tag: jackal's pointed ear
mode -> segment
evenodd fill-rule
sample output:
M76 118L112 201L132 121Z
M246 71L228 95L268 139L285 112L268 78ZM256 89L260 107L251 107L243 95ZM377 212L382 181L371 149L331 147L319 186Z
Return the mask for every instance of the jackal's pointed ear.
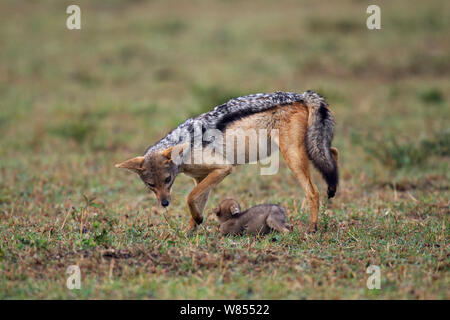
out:
M185 147L184 143L183 145L177 145L163 150L162 155L168 159L169 160L175 160L181 156L183 151Z
M144 157L143 156L139 156L127 160L121 163L115 165L116 168L123 168L131 170L138 173L142 171L143 170L142 165L144 161Z
M162 153L162 155L166 158L170 160L172 155L172 151L174 147L172 147L165 149Z

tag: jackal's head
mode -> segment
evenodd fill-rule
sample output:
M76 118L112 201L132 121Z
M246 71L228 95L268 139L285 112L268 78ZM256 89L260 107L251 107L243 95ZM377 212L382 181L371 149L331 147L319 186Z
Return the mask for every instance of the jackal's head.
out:
M129 159L121 163L114 165L118 168L125 168L137 173L148 189L154 192L159 203L164 207L170 206L171 198L171 188L178 173L178 165L172 161L172 155L173 147L168 149L145 156L140 156Z

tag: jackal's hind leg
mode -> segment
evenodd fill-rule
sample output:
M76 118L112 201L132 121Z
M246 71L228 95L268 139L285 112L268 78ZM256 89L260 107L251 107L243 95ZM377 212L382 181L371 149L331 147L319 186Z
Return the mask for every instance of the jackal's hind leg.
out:
M279 141L280 150L288 166L305 192L307 202L309 203L310 213L308 231L310 233L316 231L317 227L319 206L319 193L311 178L309 160L304 142L305 129L301 125L302 121L301 117L296 118L294 116L285 127L280 128L280 136Z
M319 206L319 195L318 191L316 187L312 181L310 172L309 167L309 160L305 154L299 153L295 161L288 161L292 164L288 166L294 174L305 192L307 201L309 205L310 211L309 224L308 229L308 233L315 232L317 229L318 216ZM299 166L294 164L298 162L302 162Z

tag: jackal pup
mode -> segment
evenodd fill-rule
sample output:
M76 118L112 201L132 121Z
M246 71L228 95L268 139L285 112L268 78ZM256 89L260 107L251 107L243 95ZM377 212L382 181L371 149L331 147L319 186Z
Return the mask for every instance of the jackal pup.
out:
M291 230L291 226L286 221L286 209L281 206L273 204L264 204L252 207L243 212L242 213L239 203L233 199L227 199L222 201L219 207L213 210L220 224L220 232L225 235L230 234L242 234L245 232L251 234L266 234L273 230L285 233L289 233Z

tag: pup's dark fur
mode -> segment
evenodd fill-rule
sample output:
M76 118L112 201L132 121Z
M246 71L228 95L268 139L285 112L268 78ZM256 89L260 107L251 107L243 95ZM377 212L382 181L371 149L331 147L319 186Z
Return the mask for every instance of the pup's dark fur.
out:
M220 226L220 232L225 235L230 234L235 234L239 235L244 233L255 234L264 234L268 233L272 230L276 230L280 232L286 233L290 232L291 227L286 222L286 209L282 206L271 204L265 204L252 207L243 212L242 213L238 202L232 199L227 199L222 201L219 207L213 210L219 220Z

